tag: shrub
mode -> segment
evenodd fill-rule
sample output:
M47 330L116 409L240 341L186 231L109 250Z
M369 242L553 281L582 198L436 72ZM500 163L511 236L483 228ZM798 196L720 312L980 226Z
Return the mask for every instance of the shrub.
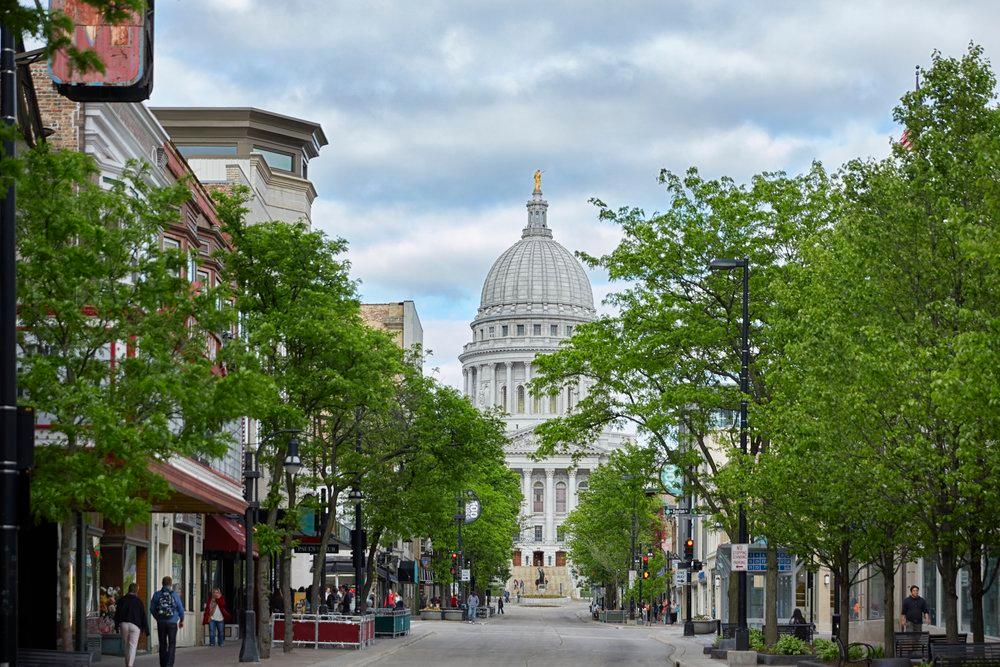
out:
M723 639L721 635L716 635L713 640L712 645L713 647L717 648L721 643L722 639Z
M763 632L758 629L751 629L749 635L749 643L750 649L759 653L765 652L766 648Z
M774 646L774 653L781 655L805 655L810 653L809 647L808 643L794 636L788 635L782 635Z
M820 638L816 638L813 643L813 647L818 658L824 661L835 661L839 659L839 650L836 644L832 641Z
M860 646L850 646L848 649L848 661L859 661L863 659L864 649Z
M883 646L879 645L875 645L868 653L866 657L869 659L880 659L885 658L885 650Z

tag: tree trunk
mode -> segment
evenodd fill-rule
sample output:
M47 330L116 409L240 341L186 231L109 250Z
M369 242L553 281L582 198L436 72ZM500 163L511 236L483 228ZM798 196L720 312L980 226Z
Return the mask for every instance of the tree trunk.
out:
M735 626L738 622L738 617L739 611L738 606L739 584L739 572L731 572L728 579L728 587L727 591L728 603L727 623Z
M74 651L73 640L73 627L70 621L72 613L72 599L69 582L70 581L71 557L74 539L75 525L73 520L68 520L61 523L60 528L60 538L58 559L59 565L58 575L59 591L59 611L61 620L60 629L60 648L64 651Z
M767 565L765 580L765 644L772 646L777 643L778 639L777 622L778 624L777 613L778 565L777 548L769 544L766 551ZM746 594L749 596L749 589Z
M883 643L886 657L894 657L894 634L896 630L895 607L895 581L896 561L894 552L881 553L879 566L884 582L883 609L884 613L883 626Z
M985 641L984 636L984 617L983 606L984 590L982 566L983 557L982 550L982 543L976 539L971 539L969 545L970 549L968 566L969 574L969 593L972 613L970 625L973 636L973 642L981 643Z
M284 540L280 562L282 586L283 595L286 613L286 622L284 626L283 651L285 653L291 652L294 648L293 639L293 624L287 621L294 612L294 601L292 596L291 581L291 535L287 534Z
M958 630L957 621L957 564L953 547L944 545L939 551L939 568L942 578L942 609L945 622L946 635L948 643L956 643Z
M318 612L318 604L325 604L325 600L321 600L325 592L325 582L322 577L325 571L326 550L336 524L336 509L337 493L330 492L328 505L325 509L326 519L322 528L319 544L319 552L313 556L312 597L310 601L311 607Z
M375 558L377 551L379 541L383 533L383 529L378 529L369 536L368 551L366 555L366 562L365 581L363 590L358 586L358 600L356 603L356 609L361 609L360 603L362 600L367 601L368 594L372 589L372 585L376 578L375 574L376 570ZM375 607L378 607L379 601L376 594ZM368 611L367 606L364 611Z
M841 545L841 550L837 562L837 575L839 583L839 598L838 603L840 619L839 636L845 647L849 645L850 605L850 590L852 579L850 571L850 542L844 541Z
M255 573L255 586L257 595L258 623L259 656L264 659L270 658L270 651L272 643L272 637L270 601L271 588L267 585L269 572L271 567L271 556L261 551Z

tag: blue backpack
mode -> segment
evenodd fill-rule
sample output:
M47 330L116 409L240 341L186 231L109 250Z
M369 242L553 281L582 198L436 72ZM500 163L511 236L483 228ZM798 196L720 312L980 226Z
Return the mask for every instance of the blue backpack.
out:
M152 611L154 618L159 621L169 621L176 615L176 606L174 600L173 591L161 590L157 595Z

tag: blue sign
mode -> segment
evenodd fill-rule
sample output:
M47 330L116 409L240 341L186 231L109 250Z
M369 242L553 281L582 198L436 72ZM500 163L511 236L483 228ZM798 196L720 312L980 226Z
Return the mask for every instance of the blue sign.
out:
M748 572L766 572L767 568L767 555L765 550L755 550L751 548L748 555ZM778 551L778 572L792 572L792 563L791 556L785 551Z

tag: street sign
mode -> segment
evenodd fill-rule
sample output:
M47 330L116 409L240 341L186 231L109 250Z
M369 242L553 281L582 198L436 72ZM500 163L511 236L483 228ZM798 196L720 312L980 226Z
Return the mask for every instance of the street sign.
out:
M687 578L688 572L685 570L675 570L674 575L674 586L682 586L687 584Z
M316 554L320 553L320 544L300 544L293 549L294 553L305 554ZM327 544L326 553L339 554L339 544L333 543Z
M630 568L628 576L629 588L633 588L635 586L637 571Z
M469 582L471 579L471 570L467 568L461 569L461 582Z
M732 544L732 556L731 571L736 572L747 571L748 567L749 544Z

